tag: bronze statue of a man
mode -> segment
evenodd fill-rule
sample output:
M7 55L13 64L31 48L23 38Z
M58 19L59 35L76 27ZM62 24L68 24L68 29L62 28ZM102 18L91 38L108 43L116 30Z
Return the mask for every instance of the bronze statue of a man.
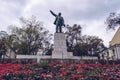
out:
M55 15L56 20L55 18L54 24L56 25L56 33L59 33L57 32L62 33L62 26L65 26L63 16L62 18L61 13L57 13L59 14L57 16L54 12L53 14L53 11L50 10L51 13L54 17Z

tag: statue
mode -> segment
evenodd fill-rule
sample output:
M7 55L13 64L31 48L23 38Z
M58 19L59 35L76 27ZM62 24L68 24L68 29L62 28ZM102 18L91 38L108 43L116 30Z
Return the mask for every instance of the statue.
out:
M55 18L54 24L56 25L56 33L59 33L57 32L62 33L62 26L65 26L63 16L62 18L61 13L57 13L59 14L57 16L54 12L53 14L53 11L50 10L51 13L54 17L55 15L56 20Z

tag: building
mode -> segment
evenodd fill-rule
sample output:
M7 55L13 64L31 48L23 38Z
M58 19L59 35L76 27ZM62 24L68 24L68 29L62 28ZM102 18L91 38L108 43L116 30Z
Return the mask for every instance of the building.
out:
M100 52L99 57L100 55L100 59L104 60L102 59L107 60L120 60L120 26L119 28L110 42L110 47Z
M113 46L117 44L120 44L120 26L119 28L115 34L113 38L110 42L110 46Z
M116 44L116 45L110 47L100 52L99 57L100 55L100 59L109 60L119 60L120 58L120 44Z

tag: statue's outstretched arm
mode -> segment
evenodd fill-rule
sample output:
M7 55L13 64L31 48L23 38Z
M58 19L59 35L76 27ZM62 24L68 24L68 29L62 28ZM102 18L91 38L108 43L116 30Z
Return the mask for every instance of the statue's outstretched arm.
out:
M51 14L56 17L57 16L54 12L50 10Z

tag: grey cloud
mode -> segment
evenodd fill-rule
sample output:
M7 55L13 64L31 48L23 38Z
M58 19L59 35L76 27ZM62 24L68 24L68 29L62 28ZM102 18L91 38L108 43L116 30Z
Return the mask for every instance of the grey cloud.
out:
M111 0L107 1L109 0L91 0L91 2L90 2L88 7L84 10L79 10L79 8L74 11L71 11L71 12L70 16L74 16L71 18L79 20L84 20L87 19L85 20L97 19L102 18L108 15L110 12L117 11L120 9L120 4L119 6L120 0L116 0L112 1L113 0L109 1Z
M28 16L29 18L31 15L35 15L39 20L42 20L48 30L50 27L52 32L52 29L54 33L55 28L53 24L54 18L49 12L50 9L54 11L57 14L59 11L62 12L63 16L65 19L66 24L73 24L82 22L84 26L85 25L88 25L84 28L89 29L95 31L94 34L95 34L99 33L93 28L100 27L106 27L104 26L99 24L103 23L104 25L104 19L108 16L110 12L119 11L120 7L119 2L120 4L120 0L4 0L0 0L0 29L2 30L3 28L1 26L5 26L4 27L14 23L18 18L23 16L24 17ZM88 28L90 23L93 23L90 28ZM31 4L31 1L33 2L38 1L34 4ZM88 30L91 34L93 34L93 32L91 32ZM105 40L104 36L103 34L103 39ZM106 40L107 43L110 40ZM26 8L29 7L29 10ZM99 32L103 32L102 30ZM98 23L99 25L96 24ZM102 38L101 34L100 35ZM85 33L87 33L86 31Z

